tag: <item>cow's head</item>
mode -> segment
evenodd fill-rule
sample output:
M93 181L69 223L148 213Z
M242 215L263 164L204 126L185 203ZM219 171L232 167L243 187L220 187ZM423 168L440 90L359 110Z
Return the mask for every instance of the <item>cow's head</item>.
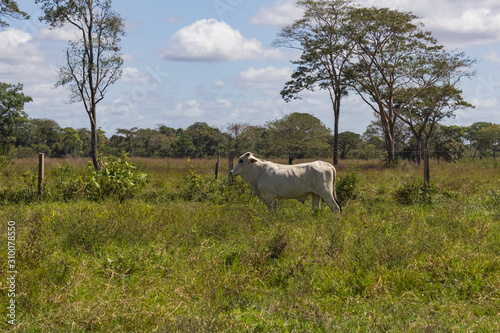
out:
M240 156L236 165L231 171L231 175L233 176L240 175L244 175L248 173L250 169L255 163L259 161L258 159L254 157L253 153L249 152L248 152L241 156Z

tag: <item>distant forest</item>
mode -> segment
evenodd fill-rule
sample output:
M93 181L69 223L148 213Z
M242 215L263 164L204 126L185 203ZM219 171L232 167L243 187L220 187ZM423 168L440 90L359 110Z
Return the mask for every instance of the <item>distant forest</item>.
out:
M103 131L99 131L98 148L100 154L106 156L117 155L125 151L130 156L166 158L204 158L216 156L220 153L225 156L230 150L238 154L251 151L263 157L288 157L291 164L296 158L330 158L333 154L333 134L313 115L295 113L278 120L269 122L261 126L253 126L246 124L230 124L223 130L213 127L203 122L197 122L184 129L158 125L155 129L145 128L118 129L116 133L109 137ZM91 151L90 142L91 131L84 128L76 129L69 127L61 128L56 121L49 119L30 119L18 126L11 136L1 138L0 155L11 158L20 158L33 157L40 153L56 158L89 156ZM479 122L466 127L438 125L428 144L431 155L435 158L450 161L462 158L473 158L496 157L496 153L500 150L500 125L486 122ZM372 122L363 134L342 131L339 136L339 153L341 159L354 158L361 159L384 158L386 152L382 127L376 122ZM413 137L408 129L401 123L397 128L396 150L400 158L415 161L417 151Z

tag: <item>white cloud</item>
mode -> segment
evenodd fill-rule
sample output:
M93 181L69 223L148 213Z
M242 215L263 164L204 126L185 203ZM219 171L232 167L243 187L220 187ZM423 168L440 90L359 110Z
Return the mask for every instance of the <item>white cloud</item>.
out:
M266 6L261 7L257 13L251 18L250 23L256 25L283 26L288 25L292 23L296 20L301 18L303 13L303 9L296 7L296 1L292 0L278 0L274 5Z
M31 35L20 30L14 29L7 29L7 30L0 32L0 45L2 45L2 50L0 53L0 63L7 64L13 64L23 62L29 63L32 62L40 62L42 59L38 51Z
M169 113L170 115L181 116L189 118L198 118L204 115L205 111L201 108L200 103L196 100L192 99L187 101L183 103L177 103L173 112Z
M124 67L123 69L123 73L121 79L122 81L127 82L143 82L151 78L152 77L148 74L139 71L139 69L131 67Z
M215 110L224 110L231 109L234 105L234 103L230 100L221 98L214 101L210 102L203 106L204 109Z
M163 55L164 59L183 61L220 62L221 61L232 61L245 59L260 60L275 60L283 58L281 50L267 50L263 49L261 42L254 38L250 39L243 37L239 31L234 29L226 23L218 21L214 19L203 19L179 30L171 37L169 45Z
M458 0L454 1L446 0L424 0L420 1L408 0L364 0L360 2L368 6L387 7L407 11L411 11L421 18L421 20L425 25L425 29L431 31L438 38L440 43L451 48L460 47L464 47L472 45L482 45L496 41L500 41L500 3L495 0L480 0L474 1Z
M242 88L247 89L257 90L267 96L279 96L279 93L283 87L284 83L289 80L292 73L291 69L287 67L279 68L272 66L258 69L252 67L245 71L238 74L237 78L237 85Z
M212 87L217 88L224 88L225 86L225 82L221 80L218 80L213 82Z
M66 26L63 28L53 29L45 28L41 29L35 34L35 38L41 40L45 40L58 41L63 42L74 41L78 39L77 34L77 29L70 26Z

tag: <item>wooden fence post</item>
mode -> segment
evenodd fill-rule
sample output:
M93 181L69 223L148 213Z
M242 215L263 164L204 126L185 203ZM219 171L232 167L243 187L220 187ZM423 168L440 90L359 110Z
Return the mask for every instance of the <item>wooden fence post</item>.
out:
M429 154L428 149L424 149L424 187L425 189L429 188L430 184L430 177L429 158Z
M218 180L219 176L220 159L220 153L219 151L218 156L215 169L215 179Z
M42 199L43 195L43 190L44 170L44 153L39 153L39 157L38 174L38 195L40 200Z
M230 151L228 155L228 183L230 186L232 182L232 178L231 171L233 168L233 164L234 152L232 151Z

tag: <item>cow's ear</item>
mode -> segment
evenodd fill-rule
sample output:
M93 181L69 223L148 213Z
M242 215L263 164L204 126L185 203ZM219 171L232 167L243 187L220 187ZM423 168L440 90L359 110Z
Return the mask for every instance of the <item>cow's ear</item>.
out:
M257 162L258 160L254 158L250 159L249 160L251 164L252 162L252 164Z

